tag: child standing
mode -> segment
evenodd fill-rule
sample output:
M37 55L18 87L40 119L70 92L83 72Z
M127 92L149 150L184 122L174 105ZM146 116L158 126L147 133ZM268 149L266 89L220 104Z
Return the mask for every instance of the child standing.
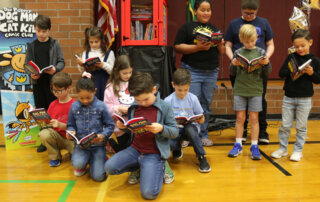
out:
M133 134L133 140L131 146L117 153L106 162L105 167L107 174L112 175L122 174L121 173L135 170L140 167L140 190L144 199L154 199L157 197L161 190L163 182L165 162L170 154L170 149L169 138L176 138L178 135L178 128L171 108L167 103L160 99L159 93L155 94L157 90L149 73L138 73L129 81L129 92L135 98L135 102L128 108L128 118L139 117L143 117L149 120L152 124L145 127L148 132L146 134L140 135ZM121 129L125 129L124 125L119 121L117 121L117 126Z
M281 147L270 155L274 158L280 158L288 155L287 150L290 132L295 116L296 118L296 122L295 127L297 132L296 135L296 141L294 144L294 149L290 159L292 161L300 161L304 144L307 133L307 124L309 113L312 107L311 98L314 94L313 85L312 83L320 84L320 65L319 58L310 53L310 48L313 43L308 30L298 29L293 33L292 38L293 45L297 51L288 55L279 72L279 76L285 79L284 87L285 95L283 99L282 110L282 123L279 129L279 133L278 134ZM301 72L302 74L296 81L292 80L290 71L288 65L288 63L293 57L299 67L308 60L312 59L311 64Z
M219 54L224 54L225 48L222 42L217 45L210 42L196 41L195 36L196 32L199 31L209 34L220 32L220 30L209 22L212 12L212 4L211 0L197 0L194 5L194 10L197 20L196 22L191 22L183 25L179 30L176 36L174 49L175 48L176 52L184 54L181 61L181 67L189 70L192 78L190 88L190 92L197 96L204 111L205 121L201 126L201 130L200 135L203 146L212 146L213 142L208 137L208 132L207 128L208 122L208 117L211 112L210 107L213 97L219 70Z
M68 118L67 127L68 130L80 139L92 132L96 132L97 136L92 142L92 145L85 149L80 148L77 144L72 155L72 164L75 168L74 173L77 176L81 176L85 174L87 164L90 164L90 174L93 180L97 181L101 181L105 180L106 176L104 169L104 164L106 160L106 151L105 144L106 140L113 132L114 128L114 124L106 105L95 97L95 92L96 90L94 82L88 78L81 78L77 83L76 87L79 98L79 100L73 103L70 110ZM71 139L70 135L67 134L67 138Z
M129 106L133 103L134 99L129 93L128 88L129 80L132 75L133 69L131 66L130 58L126 55L122 55L117 57L116 61L105 90L104 97L104 102L107 104L110 114L116 113L124 117L127 115ZM114 132L117 138L118 144L112 139L108 139L111 145L115 152L118 152L129 146L130 137L130 133L125 133L116 126Z
M63 72L59 72L52 77L51 82L51 90L53 94L57 97L50 105L47 111L52 119L50 122L52 124L53 128L42 129L39 134L40 139L42 144L47 148L50 161L49 164L51 167L55 167L59 166L62 158L60 151L62 149L66 149L71 155L74 147L74 143L66 139L66 133L68 114L70 108L75 99L71 98L70 95L72 80L68 74Z
M56 99L52 92L50 90L50 81L53 75L57 72L61 71L64 67L65 63L61 47L60 48L59 42L49 36L49 34L51 27L51 21L49 17L44 15L38 15L35 20L34 25L36 33L37 39L27 45L26 59L25 62L33 61L42 69L48 66L53 65L53 67L44 71L44 73L40 74L31 74L35 104L36 108L43 108L47 109L52 101ZM47 150L42 144L37 148L37 152L43 152Z
M180 68L176 70L173 76L173 80L172 85L175 91L164 100L172 107L175 117L182 116L189 117L194 115L203 114L203 110L201 106L197 97L191 93L189 93L189 90L191 82L191 73L186 69ZM205 117L203 116L195 121L181 126L179 130L179 135L177 138L170 140L171 148L173 151L173 158L181 158L183 154L181 148L181 141L183 138L189 140L192 144L197 157L199 161L199 172L210 172L211 170L210 166L204 156L206 154L201 143L199 136L200 128L199 124L203 124Z
M251 143L251 156L253 160L261 160L261 155L258 146L258 138L259 132L258 113L262 110L263 76L268 76L271 71L271 66L267 57L265 57L258 62L263 66L251 72L249 72L240 66L242 64L235 58L238 53L247 58L249 61L260 56L265 56L265 50L255 46L257 39L257 32L255 26L248 24L244 24L239 31L239 38L243 46L243 47L235 51L233 60L230 66L230 72L232 76L236 76L234 87L234 109L236 112L236 141L233 148L228 155L230 157L235 157L242 152L242 139L244 123L246 116L246 109L248 106L249 116L249 121L251 125L251 132L252 136Z
M77 57L76 61L79 69L82 73L84 70L88 72L94 77L95 85L97 89L95 95L99 100L103 101L104 97L104 91L110 74L114 66L115 58L114 54L112 50L107 50L106 42L105 37L102 31L99 27L93 26L85 29L85 36L84 51L81 58ZM84 65L85 60L89 59L90 58L99 57L101 62L95 63L93 70L86 69Z

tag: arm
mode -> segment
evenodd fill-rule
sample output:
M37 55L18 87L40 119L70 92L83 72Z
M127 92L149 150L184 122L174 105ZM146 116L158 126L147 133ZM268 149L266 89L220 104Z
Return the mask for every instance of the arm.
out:
M320 83L320 60L318 59L313 58L311 59L315 60L315 63L314 61L311 68L313 69L308 71L310 71L314 72L310 75L311 77L311 79L313 83L318 84Z
M67 130L74 131L76 131L77 127L76 128L76 124L73 114L73 103L72 106L70 108L68 116L67 126Z
M281 68L279 72L279 77L281 78L285 78L290 76L290 71L288 66L288 62L290 57L290 54L286 59Z
M222 40L218 47L218 50L220 55L224 55L226 53L226 49L224 40Z
M199 42L196 44L183 44L185 43L175 45L174 47L176 51L176 52L184 54L191 54L200 51L205 51L210 49L211 42Z
M115 56L113 51L111 49L110 52L106 62L103 62L103 66L102 68L110 75L114 66L115 60Z
M234 59L233 58L232 46L233 46L232 42L228 41L226 41L225 44L225 52L227 56L229 59L230 60Z
M266 42L266 56L267 58L271 58L271 57L273 54L275 49L274 44L273 38L271 39L270 40Z
M166 109L163 114L164 114L164 118L163 129L158 135L160 135L167 138L176 138L179 134L179 130L176 121L174 117L173 111L169 105L165 105Z
M64 59L62 50L58 42L56 40L56 44L55 47L57 55L56 54L57 59L57 63L55 64L56 72L58 72L62 71L65 66L65 61Z
M114 123L112 117L111 117L107 107L108 106L104 105L103 104L104 108L102 116L103 125L104 131L103 129L102 135L106 138L104 139L108 139L110 137L114 130Z

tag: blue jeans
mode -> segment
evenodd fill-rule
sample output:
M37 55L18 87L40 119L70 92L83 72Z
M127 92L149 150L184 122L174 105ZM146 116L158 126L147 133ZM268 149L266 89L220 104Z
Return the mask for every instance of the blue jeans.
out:
M140 190L143 198L148 199L154 199L157 197L161 190L163 182L165 160L161 158L160 154L142 154L131 146L130 146L125 149L117 153L108 160L105 164L105 170L108 175L117 175L126 172L135 170L140 167Z
M208 132L207 128L209 116L211 112L210 107L213 98L219 71L219 67L213 70L201 70L195 69L192 67L182 62L181 64L181 68L185 68L189 70L191 74L191 81L190 92L197 96L204 111L205 118L205 122L201 126L200 137L203 138L208 138Z
M206 154L203 148L202 144L200 140L200 136L199 136L197 127L193 124L187 124L189 125L185 125L184 128L180 128L179 131L179 135L178 137L174 139L170 139L170 146L173 151L181 150L181 141L184 139L186 139L192 143L194 151L198 157Z
M296 117L296 122L295 126L296 130L296 141L294 144L294 151L297 152L302 152L302 151L307 133L307 124L308 118L311 108L311 97L299 98L292 98L284 96L283 100L282 111L282 124L279 129L279 133L278 133L280 144L280 149L287 152L287 147L289 139L290 131L293 125L294 117Z
M102 181L106 179L106 175L105 173L104 166L106 159L106 151L105 147L100 146L94 147L89 147L86 149L82 149L77 145L74 149L72 156L72 164L75 169L82 169L86 168L86 166L89 162L90 168L90 174L93 180L98 181Z

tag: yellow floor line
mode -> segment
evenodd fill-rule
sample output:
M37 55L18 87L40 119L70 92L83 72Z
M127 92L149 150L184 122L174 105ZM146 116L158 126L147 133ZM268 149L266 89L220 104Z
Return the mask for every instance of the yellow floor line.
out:
M96 200L94 201L99 202L103 202L106 194L107 189L109 184L110 178L110 176L108 176L106 180L102 183L101 184L99 188L99 189Z

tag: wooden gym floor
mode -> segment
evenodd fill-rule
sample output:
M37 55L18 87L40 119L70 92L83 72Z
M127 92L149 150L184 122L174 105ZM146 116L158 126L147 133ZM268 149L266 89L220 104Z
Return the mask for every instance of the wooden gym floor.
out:
M308 124L308 135L306 144L303 152L304 156L300 162L291 162L287 156L276 160L269 157L272 152L278 148L278 139L277 134L281 121L269 121L268 131L270 135L271 144L259 146L264 158L258 162L250 159L250 135L244 148L244 152L236 158L230 158L226 155L232 147L234 140L234 129L229 129L210 133L210 137L216 144L212 147L206 147L207 157L212 169L210 173L205 174L198 172L197 160L191 146L183 149L183 158L178 160L168 159L175 174L175 182L163 185L162 191L155 201L194 201L297 201L320 201L320 188L320 136L319 131L320 125L318 120L310 120ZM107 180L101 183L93 182L87 174L81 177L74 177L69 157L65 155L62 164L55 168L49 167L47 153L37 153L35 148L11 151L5 151L5 147L0 147L0 201L30 201L34 202L67 201L105 201L109 202L118 201L143 201L139 189L139 184L130 186L127 182L128 173L117 176L109 176ZM293 149L292 143L295 139L294 135L290 136L289 156ZM292 135L296 130L292 129Z

